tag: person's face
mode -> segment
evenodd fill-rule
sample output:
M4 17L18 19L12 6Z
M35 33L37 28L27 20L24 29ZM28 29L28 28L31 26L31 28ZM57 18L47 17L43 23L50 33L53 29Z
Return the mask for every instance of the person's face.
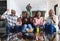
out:
M53 16L54 13L52 9L49 11L49 16Z
M40 19L41 13L42 12L38 12L37 14L37 18L38 16Z
M33 22L33 20L34 19L30 18L30 22Z
M13 16L15 16L16 12L15 10L11 10L12 17Z
M19 17L17 21L21 21L21 17L20 19Z
M29 12L27 12L26 15L26 17L29 17Z

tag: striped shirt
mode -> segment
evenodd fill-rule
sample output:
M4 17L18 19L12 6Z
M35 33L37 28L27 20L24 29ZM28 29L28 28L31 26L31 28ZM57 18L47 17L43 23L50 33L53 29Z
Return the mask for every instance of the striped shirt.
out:
M15 26L17 22L17 18L19 17L15 16L10 15L12 14L7 15L9 14L3 14L2 17L4 19L6 19L8 24L12 26Z

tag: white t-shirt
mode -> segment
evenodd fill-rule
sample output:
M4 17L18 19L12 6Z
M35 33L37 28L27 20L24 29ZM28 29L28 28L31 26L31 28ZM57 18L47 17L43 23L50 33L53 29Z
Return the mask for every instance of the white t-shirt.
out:
M53 18L56 23L54 23L52 19L49 17L45 20L48 20L46 22L50 24L52 23L56 28L57 31L59 31L58 22L58 16L56 15L55 14Z

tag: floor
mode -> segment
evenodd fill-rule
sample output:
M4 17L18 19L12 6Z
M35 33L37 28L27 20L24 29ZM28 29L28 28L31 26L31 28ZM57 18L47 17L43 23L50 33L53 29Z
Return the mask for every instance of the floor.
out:
M20 39L22 40L19 39L18 41L30 41L28 39L26 40ZM60 34L59 36L59 41L60 41ZM48 41L47 39L46 41ZM1 38L0 40L1 41ZM34 39L34 41L35 41L35 40ZM54 39L54 41L55 41L55 40Z
M20 39L18 41L24 41L26 40L21 39L21 40ZM59 34L59 41L60 41L60 32ZM28 38L26 41L29 41ZM46 41L48 41L47 39ZM56 41L55 39L54 41ZM1 38L0 40L1 41Z

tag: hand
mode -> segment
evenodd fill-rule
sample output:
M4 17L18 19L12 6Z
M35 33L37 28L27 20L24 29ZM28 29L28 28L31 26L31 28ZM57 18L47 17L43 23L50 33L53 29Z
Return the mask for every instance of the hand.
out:
M50 16L52 20L53 20L53 16Z
M51 18L52 19L54 23L56 23L52 15Z

